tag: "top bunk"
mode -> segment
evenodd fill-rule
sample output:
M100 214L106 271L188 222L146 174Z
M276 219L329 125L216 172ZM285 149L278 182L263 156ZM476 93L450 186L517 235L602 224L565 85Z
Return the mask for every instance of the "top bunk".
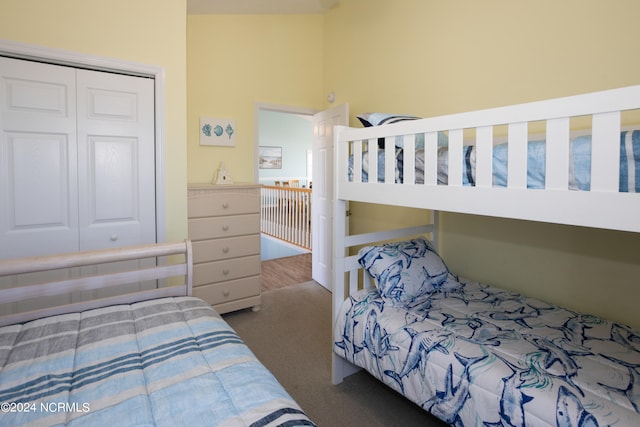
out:
M567 97L437 117L411 120L362 128L336 127L335 134L336 199L563 224L626 231L640 232L640 195L633 193L640 192L640 85Z

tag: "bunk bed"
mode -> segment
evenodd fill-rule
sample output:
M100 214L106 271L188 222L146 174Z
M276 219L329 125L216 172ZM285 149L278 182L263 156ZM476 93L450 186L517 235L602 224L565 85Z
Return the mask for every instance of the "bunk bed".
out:
M633 183L640 156L640 134L631 125L639 122L640 85L588 94L432 118L406 120L362 128L337 127L334 134L335 168L333 331L332 382L338 383L361 367L393 389L452 426L640 426L640 330L457 276L438 255L438 219L440 211L464 213L635 232L640 232L640 198ZM343 219L350 201L426 209L430 216L425 225L352 235ZM531 185L531 163L543 163L539 184ZM587 185L576 185L576 168L582 168ZM581 164L576 152L588 158L588 166ZM533 147L545 157L537 159L532 152ZM587 139L589 147L575 149ZM504 175L496 179L498 169L504 169Z
M193 260L190 241L178 243L164 243L0 261L0 277L13 286L0 288L0 302L10 305L0 318L0 426L48 426L52 425L87 426L107 425L130 426L165 426L188 425L237 426L314 425L268 370L263 366L227 323L203 300L191 296ZM11 309L11 304L36 298L51 298L57 295L74 295L119 288L117 294L66 304L54 305L42 309L19 311ZM145 290L139 290L139 284L151 282L155 285Z

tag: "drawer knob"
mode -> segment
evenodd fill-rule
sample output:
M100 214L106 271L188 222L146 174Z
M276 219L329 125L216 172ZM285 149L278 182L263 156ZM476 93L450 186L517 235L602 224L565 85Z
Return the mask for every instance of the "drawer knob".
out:
M222 205L223 208L226 209L230 206L229 205L228 202L223 202Z
M113 234L110 236L110 240L115 242L116 241L118 240L118 236L117 234Z
M222 251L225 255L226 254L229 252L229 247L224 247L223 249L222 247Z
M229 225L226 225L226 224L222 226L222 230L226 232L227 231L229 230Z
M230 270L226 268L222 270L223 274L224 275L228 275L230 271Z
M229 297L230 293L230 291L225 289L223 292L223 296L225 297Z

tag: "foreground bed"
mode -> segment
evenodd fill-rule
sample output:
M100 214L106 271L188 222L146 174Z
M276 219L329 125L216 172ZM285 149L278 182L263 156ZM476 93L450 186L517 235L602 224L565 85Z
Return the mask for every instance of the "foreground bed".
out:
M160 262L158 266L59 282L55 286L77 289L151 278L163 280L175 275L187 275L183 285L168 285L153 291L106 300L109 305L86 309L86 305L103 305L105 301L87 303L83 306L54 308L61 313L38 319L38 312L11 315L24 317L19 323L8 324L0 328L0 424L4 426L95 425L167 426L184 425L244 426L313 425L273 376L256 358L226 322L204 301L184 294L190 289L191 263L190 241L180 244L162 244L91 253L0 262L0 273L5 274L144 258L182 255L185 260L176 264ZM32 285L31 291L45 292L52 284ZM0 290L0 297L13 295L14 290ZM183 296L163 296L174 292Z
M366 128L337 128L335 133L334 292L333 383L337 383L360 367L449 424L472 426L635 426L640 425L640 330L455 277L437 255L439 211L462 213L639 232L640 195L634 194L640 150L634 147L640 134L627 126L639 124L640 86L636 86L560 99ZM351 201L428 209L432 218L425 226L352 235L342 219ZM575 187L574 143L577 135L588 136L588 186ZM530 185L531 141L544 141L542 178L537 185ZM447 157L446 170L439 168L438 153L445 149ZM505 163L496 162L496 149L503 152ZM496 184L496 167L506 169ZM404 245L381 246L389 241L403 241ZM473 163L466 155L473 146ZM419 237L428 235L430 243Z

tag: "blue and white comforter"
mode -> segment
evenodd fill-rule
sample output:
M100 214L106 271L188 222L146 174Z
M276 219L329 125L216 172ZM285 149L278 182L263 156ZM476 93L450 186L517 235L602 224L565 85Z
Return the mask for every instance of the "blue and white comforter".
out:
M385 304L376 290L358 292L343 304L334 329L334 351L343 358L365 369L389 386L449 424L456 426L541 426L584 427L607 426L629 427L640 426L640 332L623 325L582 314L489 286L471 282L461 282L463 287L451 292L434 293L428 301L412 309Z
M0 327L0 426L48 426L52 425L87 426L307 426L313 424L272 375L256 358L230 327L202 300L191 297L177 297L109 307L36 320L22 325Z
M640 192L640 130L621 132L620 145L620 163L619 192ZM591 154L591 136L583 136L574 138L571 143L568 189L573 190L590 191ZM545 141L530 141L528 145L527 166L527 188L540 189L545 188ZM494 146L492 159L493 171L493 185L497 187L506 187L507 183L508 153L507 143ZM475 185L475 146L464 146L463 151L463 185L468 186ZM437 172L438 184L444 185L448 184L448 148L441 145L438 149ZM415 158L415 169L416 183L424 183L424 148L417 148ZM403 182L403 151L402 147L396 147L395 152L396 163L395 176L395 182L399 183ZM377 158L378 168L378 182L384 182L384 167L385 157L384 150L379 149ZM368 156L364 152L362 161L363 167L363 182L368 182ZM353 175L353 159L349 158L349 180Z

